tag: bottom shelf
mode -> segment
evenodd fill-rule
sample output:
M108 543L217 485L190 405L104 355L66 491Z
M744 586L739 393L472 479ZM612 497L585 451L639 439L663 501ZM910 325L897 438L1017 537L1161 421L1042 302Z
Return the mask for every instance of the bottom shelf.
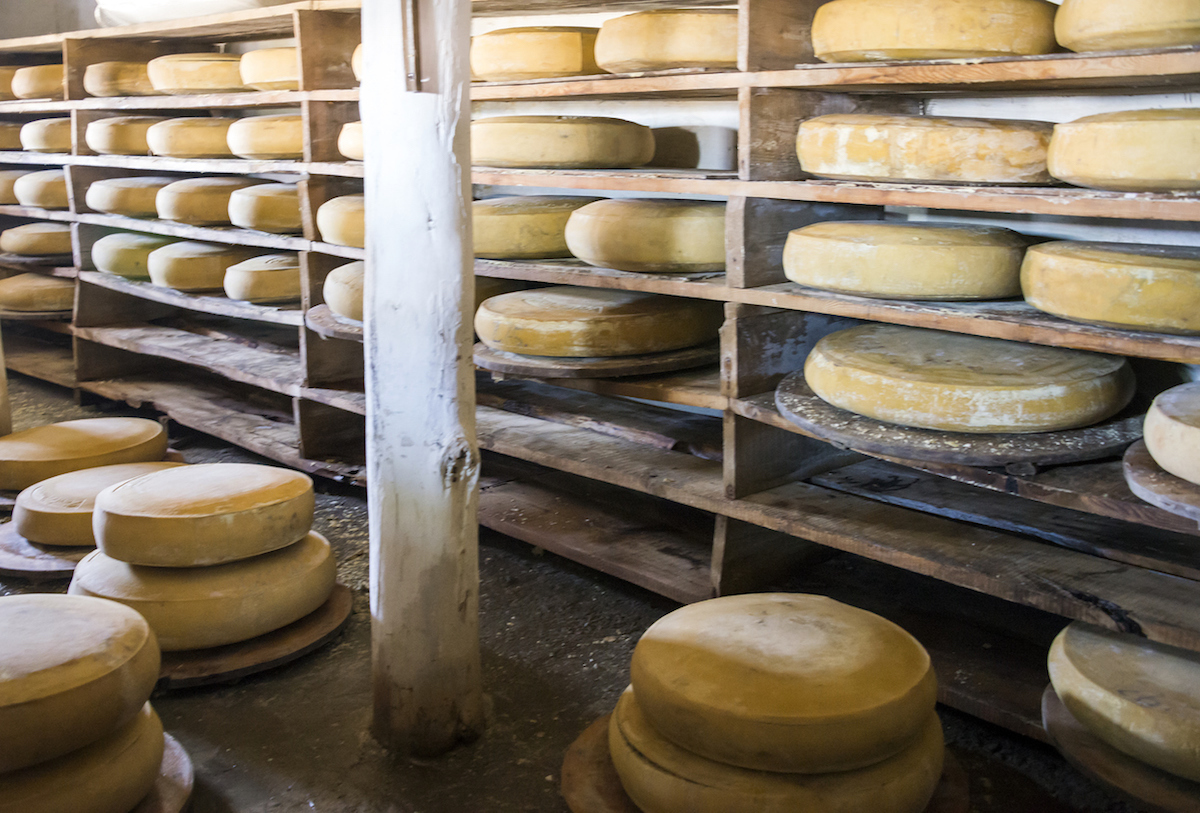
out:
M3 326L2 338L5 363L9 370L57 385L72 388L77 387L74 361L70 337L57 332L42 330L27 324L18 325L8 323Z

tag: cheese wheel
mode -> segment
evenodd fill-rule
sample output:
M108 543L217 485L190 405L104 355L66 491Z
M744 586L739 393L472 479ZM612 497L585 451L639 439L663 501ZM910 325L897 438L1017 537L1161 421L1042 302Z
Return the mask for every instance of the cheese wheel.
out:
M1105 51L1127 49L1158 48L1200 44L1200 3L1195 0L1064 0L1058 12L1055 23L1057 39L1064 47L1077 52Z
M804 286L870 297L925 300L974 300L1005 298L1020 295L1020 270L1026 242L1018 233L1002 228L955 225L935 225L873 221L820 222L791 232L784 246L783 265L787 279Z
M229 207L231 197L234 191L263 183L260 179L242 177L201 177L176 181L165 186L156 194L156 208L160 218L193 225L205 226L230 225Z
M299 68L298 49L293 47L269 48L250 51L242 55L240 63L240 72L242 84L255 90L264 91L290 91L299 90Z
M0 204L7 205L18 205L18 201L15 194L14 188L16 180L25 175L30 174L33 170L0 170Z
M482 341L492 349L534 356L567 357L615 357L662 352L690 347L715 339L722 320L722 309L718 303L630 291L561 286L498 295L481 304L475 318L475 330Z
M147 68L152 87L160 93L172 95L186 95L240 92L250 90L242 81L240 70L241 56L234 54L208 53L174 54L155 58L148 63Z
M1052 125L1041 122L860 114L832 114L803 121L797 137L797 153L803 170L819 177L855 181L913 181L943 183L1040 184L1051 181L1046 165Z
M72 240L70 225L65 223L37 222L7 229L0 233L0 253L14 254L28 256L45 256L68 255L72 253Z
M150 80L147 63L131 61L110 61L90 64L86 67L83 80L83 88L90 96L101 97L153 96L162 94L155 90Z
M365 154L363 140L363 127L361 121L347 122L342 128L339 135L338 144L339 153L348 160L364 160Z
M322 292L325 303L334 313L345 318L359 321L363 321L363 294L365 279L365 262L359 261L340 266L329 273L324 281Z
M265 160L297 160L303 157L303 124L301 115L286 115L252 116L238 119L229 127L227 135L229 149L233 154L246 159Z
M298 187L294 184L276 183L264 183L236 190L230 195L228 211L231 224L238 227L278 234L301 233L302 227Z
M161 657L155 636L141 616L125 607L96 599L50 594L31 594L0 597L0 694L0 788L7 773L51 760L100 740L133 719L146 702L158 678ZM0 809L8 799L0 792Z
M224 281L225 294L231 299L256 303L271 303L295 301L301 299L301 276L299 255L294 253L268 255L252 258L227 269Z
M572 212L599 199L594 197L529 195L525 196L510 196L474 201L472 207L474 253L476 257L498 259L529 259L567 257L572 256L563 233Z
M110 417L74 420L41 426L0 437L0 490L19 491L45 479L69 472L90 468L124 463L160 461L166 453L168 436L159 422L140 418Z
M229 146L227 135L230 128L237 120L230 118L211 118L193 117L170 119L152 125L146 132L147 144L152 154L166 157L185 158L228 158L234 155Z
M571 214L565 230L565 239L571 253L592 265L627 271L658 273L695 273L720 271L725 269L725 204L721 202L695 201L676 199L645 199L627 198L603 200L584 206Z
M750 770L709 760L677 746L655 730L633 690L625 690L609 723L609 750L622 785L637 808L647 813L864 813L922 813L931 800L940 780L945 753L942 729L936 714L930 711L913 739L893 757L857 770L817 774L780 773Z
M69 202L65 170L53 169L32 172L19 178L14 185L14 193L22 206L52 210L64 210L69 208Z
M20 128L20 141L22 148L28 151L44 153L69 153L72 149L72 127L70 118L52 118L29 121Z
M1127 361L1121 357L908 327L872 324L832 333L820 340L809 355L804 370L809 385L819 397L836 407L892 424L953 432L984 433L1026 433L1055 431L1092 425L1120 411L1132 398L1135 379Z
M331 199L319 207L316 216L316 224L322 240L333 244L360 248L365 246L365 197L361 195L350 195Z
M65 98L65 90L64 83L65 77L63 65L58 64L21 67L15 71L11 84L12 93L19 99L36 99L61 100Z
M601 73L594 56L594 50L598 29L587 27L553 26L536 26L495 30L472 37L470 49L471 72L474 77L484 81L515 81L584 75Z
M1188 482L1200 485L1200 457L1196 452L1200 438L1200 383L1194 382L1172 388L1158 395L1155 399L1147 413L1144 425L1144 440L1151 455L1157 464L1167 472Z
M131 176L97 180L88 186L85 195L85 205L90 209L99 212L132 217L153 218L157 216L157 194L162 189L179 179L172 177L148 176Z
M1200 782L1200 654L1074 621L1060 633L1052 645L1048 661L1050 676L1056 693L1073 716L1099 739L1137 760L1193 782Z
M0 122L0 150L12 151L25 149L21 139L21 135L24 125L20 123L12 122Z
M364 71L364 63L365 57L363 45L360 42L356 47L352 54L351 67L356 80L361 81Z
M149 279L148 259L151 252L176 242L176 238L125 232L118 232L101 238L93 244L90 255L92 263L98 271L132 279Z
M151 251L147 260L148 273L152 282L157 285L187 292L218 291L223 289L225 274L228 268L255 255L256 249L225 245L219 245L188 241L179 241Z
M835 0L818 7L812 25L812 38L815 55L824 62L849 62L1027 56L1052 53L1056 48L1054 29L1056 6L1043 0Z
M35 273L26 273L0 279L0 310L18 312L40 312L69 311L73 308L75 296L75 286L72 280L53 277Z
M14 100L18 97L12 92L12 82L16 72L20 69L19 66L0 66L0 101L5 101Z
M149 155L151 151L148 139L148 131L153 125L172 120L162 116L117 116L95 120L89 123L85 131L85 141L88 148L97 153L104 155Z
M499 167L598 168L638 167L646 164L653 158L655 147L653 135L648 127L621 119L600 117L519 115L493 117L474 121L471 126L472 162L477 165Z
M1200 109L1169 109L1129 111L1096 115L1055 126L1049 152L1049 171L1054 177L1078 186L1115 191L1149 191L1200 190Z
M98 550L89 554L78 564L68 592L74 595L92 595L121 603L140 611L154 631L163 651L204 649L252 639L290 624L317 610L328 598L335 584L336 564L331 547L325 538L313 531L297 543L275 551L228 564L190 568L142 567L111 559Z
M640 72L684 68L705 68L735 70L737 66L737 9L663 9L644 11L607 20L603 23L595 44L596 64L610 73Z
M473 311L477 313L482 304L489 299L507 293L529 289L531 284L523 281L480 276L475 275L475 295Z

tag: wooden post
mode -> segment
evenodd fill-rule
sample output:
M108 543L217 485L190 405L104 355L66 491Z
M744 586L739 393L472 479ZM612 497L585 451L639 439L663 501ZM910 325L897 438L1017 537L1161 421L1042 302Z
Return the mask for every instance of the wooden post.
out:
M368 171L366 182L367 275L366 279L367 439L370 516L370 567L375 738L403 754L436 755L479 735L483 720L478 619L477 489L480 459L475 436L475 400L471 358L473 285L470 226L469 89L469 0L365 0L363 11L365 71L361 97Z

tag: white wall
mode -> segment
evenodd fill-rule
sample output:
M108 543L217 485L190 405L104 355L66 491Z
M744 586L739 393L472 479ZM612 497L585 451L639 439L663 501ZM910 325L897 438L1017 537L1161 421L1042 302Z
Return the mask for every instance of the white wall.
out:
M0 38L10 38L71 31L95 27L94 16L95 0L0 0Z

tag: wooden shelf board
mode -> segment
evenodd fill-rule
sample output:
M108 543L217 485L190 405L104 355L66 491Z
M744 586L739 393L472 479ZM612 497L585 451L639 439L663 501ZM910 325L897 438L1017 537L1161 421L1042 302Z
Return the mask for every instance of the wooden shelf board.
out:
M278 173L307 174L309 165L301 161L279 160L252 160L236 158L216 159L187 159L157 156L103 155L73 155L63 162L67 165L199 174L232 174L237 175Z
M357 88L306 91L252 91L248 92L170 96L111 97L107 98L90 97L62 103L80 110L207 110L219 108L280 107L298 107L304 102L359 102L359 92ZM0 104L0 113L6 112L7 105L20 103L5 102Z
M334 407L338 409L366 417L366 398L365 393L359 391L335 389L326 387L304 387L300 394L302 398Z
M289 251L301 251L312 250L313 243L299 236L279 235L251 230L226 227L203 227L156 219L144 219L115 215L85 213L64 218L87 224L122 230L176 237L183 239ZM5 207L0 207L2 214Z
M303 325L303 313L298 304L287 306L256 305L230 299L224 296L192 294L155 285L147 281L138 281L96 271L83 271L78 275L84 282L124 294L197 312L280 325L297 326Z
M555 386L607 396L626 397L717 410L725 410L729 399L720 393L720 371L718 366L709 366L680 372L610 379L527 379ZM495 380L524 380L521 376L491 373Z
M340 257L350 260L366 260L366 252L365 248L344 246L323 242L312 242L308 250L328 255Z
M59 343L42 340L27 333L4 329L3 334L4 361L8 369L21 374L61 386L72 388L77 386L74 361L71 345L67 342Z
M648 274L595 267L577 260L512 261L475 259L475 273L480 276L550 283L554 284L632 290L722 301L731 300L735 292L727 286L724 274L669 275L663 274Z
M51 210L15 205L0 205L0 215L20 218L64 222L71 222L76 218L67 210Z
M0 151L0 165L34 165L50 167L67 164L71 156L65 153L39 153L7 150L9 151Z

